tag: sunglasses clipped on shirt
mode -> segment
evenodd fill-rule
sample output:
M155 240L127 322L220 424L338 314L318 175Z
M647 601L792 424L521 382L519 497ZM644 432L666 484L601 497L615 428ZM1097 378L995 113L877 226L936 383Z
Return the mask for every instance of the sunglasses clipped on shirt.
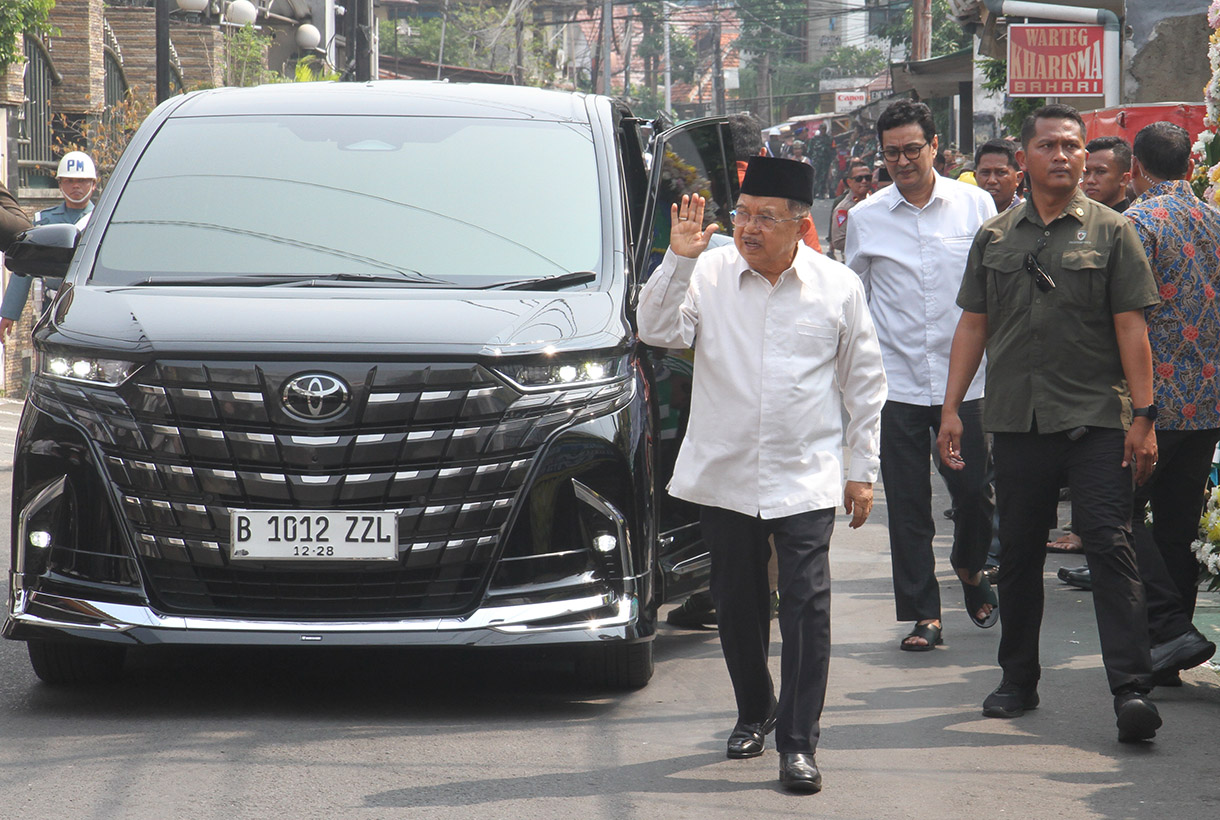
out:
M1043 236L1039 241L1034 251L1027 253L1024 262L1024 270L1034 277L1034 281L1039 290L1045 293L1054 289L1057 285L1040 263L1037 257L1044 248L1047 240Z

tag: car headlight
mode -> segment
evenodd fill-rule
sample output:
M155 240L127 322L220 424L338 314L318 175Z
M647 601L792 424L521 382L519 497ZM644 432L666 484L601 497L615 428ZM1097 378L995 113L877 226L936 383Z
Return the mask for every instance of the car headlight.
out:
M138 365L133 362L67 353L39 351L37 355L37 371L40 376L61 380L111 387L120 385L134 372Z
M628 371L627 357L622 355L558 359L554 361L541 361L534 359L517 363L497 363L496 371L522 389L582 387L606 383L623 379Z

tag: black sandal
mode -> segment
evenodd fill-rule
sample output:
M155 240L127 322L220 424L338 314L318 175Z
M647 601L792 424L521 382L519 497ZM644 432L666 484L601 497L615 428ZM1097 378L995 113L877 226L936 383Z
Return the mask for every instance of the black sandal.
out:
M962 579L961 583L964 591L965 607L970 618L979 628L990 628L999 620L999 604L998 597L985 572L980 572L980 582L976 585L972 585ZM991 605L991 611L985 618L979 619L976 613L986 605Z
M900 649L907 651L931 651L934 647L943 643L942 632L942 627L932 624L916 624L912 630L903 640L900 644ZM906 643L908 639L913 637L925 639L926 643L922 645Z

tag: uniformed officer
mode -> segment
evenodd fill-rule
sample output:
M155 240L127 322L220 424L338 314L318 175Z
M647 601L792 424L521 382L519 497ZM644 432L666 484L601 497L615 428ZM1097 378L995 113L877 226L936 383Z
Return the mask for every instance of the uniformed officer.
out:
M92 198L98 178L94 162L86 153L76 151L65 154L58 164L56 177L64 202L39 212L34 219L34 226L56 224L73 224L83 228L93 208ZM0 337L6 337L21 314L28 299L32 278L14 274L5 290L0 308ZM47 280L46 285L50 291L54 291L62 284L62 280Z

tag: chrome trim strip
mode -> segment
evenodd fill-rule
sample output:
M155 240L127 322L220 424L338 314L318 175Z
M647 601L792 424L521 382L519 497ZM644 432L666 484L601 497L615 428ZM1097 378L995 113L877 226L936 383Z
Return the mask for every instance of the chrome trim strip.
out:
M119 632L141 627L163 630L200 630L238 633L247 632L304 633L308 634L470 631L488 629L515 634L612 626L630 623L638 613L638 600L633 596L617 596L610 593L542 603L484 607L464 618L436 618L371 621L322 622L312 621L257 621L237 619L171 616L160 615L148 607L77 599L31 591L22 602L22 610L10 609L10 617L23 625ZM612 606L618 611L613 617L570 624L548 624L544 626L531 626L531 622L549 621L569 615L575 616ZM57 611L65 614L62 619L45 616ZM31 614L30 609L42 610L43 615Z
M616 526L621 565L624 579L635 576L634 563L630 546L630 536L625 516L607 500L598 493L574 478L571 481L577 500L586 504L610 520Z

